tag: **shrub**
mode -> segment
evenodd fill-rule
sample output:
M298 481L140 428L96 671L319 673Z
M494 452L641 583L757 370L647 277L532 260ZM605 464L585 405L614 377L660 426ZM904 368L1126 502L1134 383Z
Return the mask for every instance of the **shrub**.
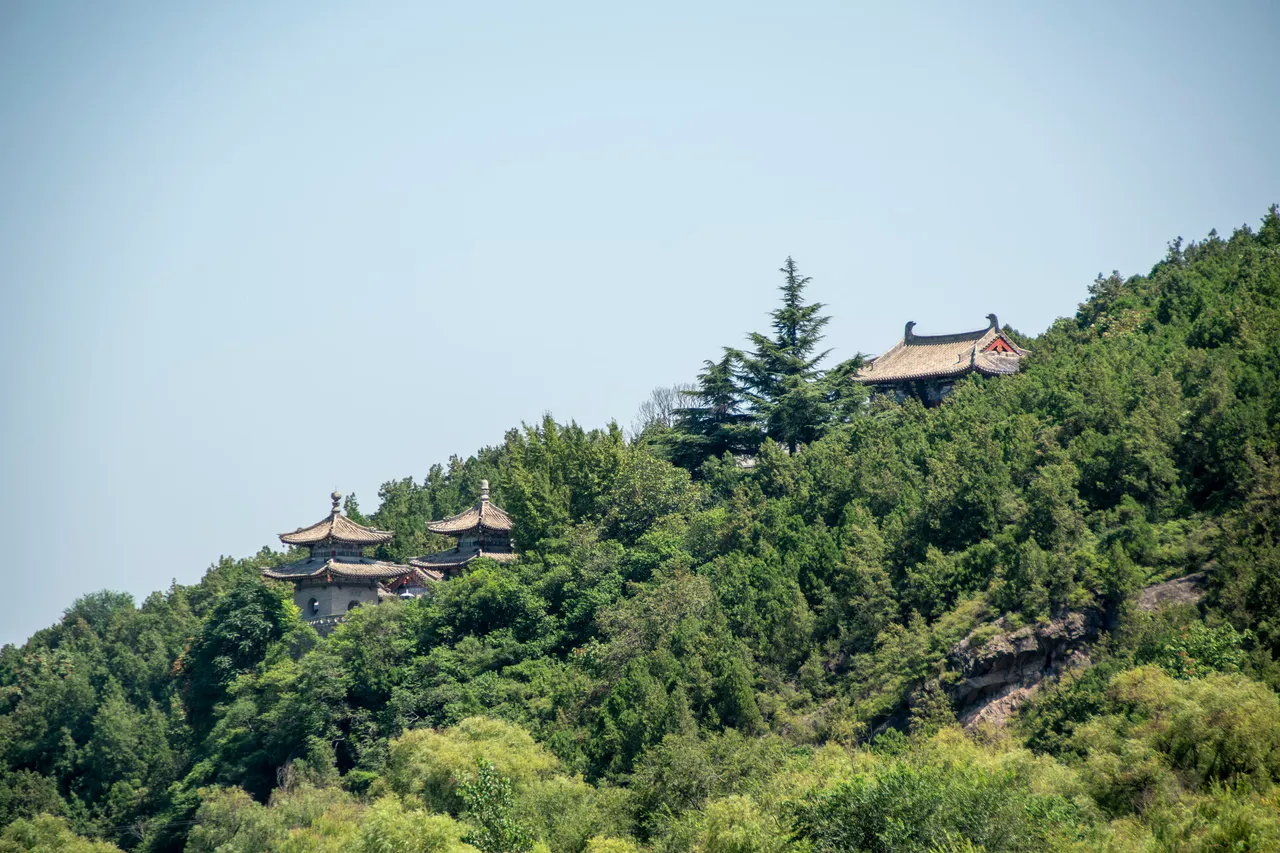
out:
M559 765L554 756L538 743L522 728L502 721L483 717L463 719L458 725L440 730L414 729L391 742L385 783L393 791L403 796L418 795L430 809L457 814L463 805L456 791L458 783L474 776L477 760L484 759L492 762L497 772L510 779L516 788L550 774Z
M31 819L19 818L0 831L0 853L120 853L119 848L109 843L82 838L71 830L64 819L49 815L39 815Z
M863 851L870 853L912 853L967 840L990 853L1048 848L1057 836L1075 831L1083 819L1076 807L1061 797L1034 795L1024 781L1011 772L989 770L971 765L921 766L894 759L829 791L812 793L789 807L797 838L810 843L816 853Z

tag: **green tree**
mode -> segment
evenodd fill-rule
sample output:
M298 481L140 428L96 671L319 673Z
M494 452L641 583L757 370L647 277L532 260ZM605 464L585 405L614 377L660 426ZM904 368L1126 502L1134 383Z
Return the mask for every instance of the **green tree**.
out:
M907 761L894 761L873 768L830 790L815 791L790 806L796 838L809 842L817 853L926 853L955 842L968 841L987 853L1054 849L1054 838L1080 821L1077 809L1063 798L1032 793L1026 781L1011 773L991 771L977 766L949 763L938 766Z
M417 796L435 811L459 812L467 803L461 793L461 783L479 761L483 761L509 785L514 784L522 788L536 780L547 777L558 765L556 758L519 726L488 717L475 717L462 720L456 725L438 730L414 729L391 741L389 748L390 753L385 778L389 787L401 796Z
M464 827L448 815L432 814L420 809L411 809L395 797L384 797L373 803L362 817L358 844L344 849L351 849L358 853L475 853L475 849L463 839Z
M120 853L119 847L106 842L92 840L76 835L62 818L46 815L40 815L31 819L18 819L0 831L0 853Z
M625 545L633 545L660 520L668 515L691 515L701 496L698 488L690 483L690 477L686 471L652 455L644 446L630 446L622 456L616 475L607 494L603 521L605 531Z
M63 619L73 621L81 618L97 633L102 634L107 628L111 620L117 612L133 609L135 604L133 597L130 593L103 589L105 590L89 593L75 600L72 606L65 611Z
M59 795L56 778L27 770L0 773L0 826L6 826L19 818L31 818L43 813L58 815L65 813L66 805Z
M532 834L513 817L514 799L511 780L499 774L492 763L482 758L476 761L477 774L476 779L459 784L458 792L465 805L465 817L472 827L461 840L477 847L483 853L524 853L533 849Z
M726 348L720 361L706 361L694 389L681 391L686 405L675 410L674 428L665 441L674 463L695 471L708 457L720 457L726 454L746 454L754 452L763 438L752 414L746 410L746 401L737 376L742 355L738 350Z
M241 581L217 604L179 663L185 683L184 697L191 726L200 732L212 726L214 706L227 698L227 690L234 678L248 671L263 661L270 646L281 639L296 617L283 593L254 578Z
M794 261L789 256L780 270L786 278L781 286L782 306L771 313L773 336L755 332L748 336L754 350L741 358L741 374L746 396L766 434L794 453L800 444L810 442L821 436L832 416L832 410L818 365L830 351L817 351L830 317L820 313L825 304L819 302L805 304L803 292L812 278L800 275Z

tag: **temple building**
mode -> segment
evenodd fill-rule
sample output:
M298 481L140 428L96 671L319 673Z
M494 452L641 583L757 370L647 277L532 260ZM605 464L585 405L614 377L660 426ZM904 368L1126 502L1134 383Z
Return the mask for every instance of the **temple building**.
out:
M1009 375L1017 372L1020 362L1030 351L1021 348L1002 332L995 314L988 314L988 327L976 331L949 335L925 336L913 334L914 321L906 324L903 338L883 354L869 361L855 376L855 381L870 386L878 393L892 394L900 401L913 396L927 406L936 406L950 392L958 379L973 372L985 376Z
M428 532L456 537L457 541L454 548L411 560L410 565L426 573L436 573L445 577L452 577L462 573L467 565L477 559L483 557L503 562L514 561L517 557L510 540L513 523L511 517L503 510L490 502L488 480L482 480L479 502L463 512L443 520L427 523Z
M363 555L366 549L388 542L393 538L393 533L358 524L344 515L340 507L341 493L333 492L331 513L318 523L278 536L285 545L309 548L309 556L305 560L262 570L262 575L268 578L293 582L295 586L294 601L302 612L302 617L323 632L330 630L349 611L362 604L377 604L382 598L391 597L408 589L425 589L426 584L436 579L411 566L381 561Z

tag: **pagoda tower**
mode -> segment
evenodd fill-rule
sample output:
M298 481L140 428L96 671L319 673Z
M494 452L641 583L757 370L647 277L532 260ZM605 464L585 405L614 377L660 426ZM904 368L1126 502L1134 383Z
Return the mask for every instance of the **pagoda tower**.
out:
M457 541L453 549L428 555L410 560L410 565L435 578L451 577L461 574L469 563L482 557L502 562L514 561L518 557L511 544L512 517L503 510L490 502L489 480L482 480L480 497L477 503L463 512L440 521L431 522L426 525L429 532L455 537Z
M295 586L294 601L301 611L303 619L328 632L349 611L362 604L378 604L381 598L392 596L387 587L422 587L429 578L415 567L377 560L364 556L365 549L389 542L394 533L358 524L344 515L340 506L342 495L336 491L331 495L332 509L328 516L315 524L278 536L285 545L307 547L310 555L303 561L261 570L264 577L292 582Z

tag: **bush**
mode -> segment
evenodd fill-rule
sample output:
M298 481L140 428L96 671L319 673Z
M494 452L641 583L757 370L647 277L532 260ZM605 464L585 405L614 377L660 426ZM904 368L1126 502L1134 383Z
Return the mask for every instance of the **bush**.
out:
M810 842L817 853L860 851L871 853L921 853L959 841L968 841L989 852L1046 849L1061 834L1075 831L1083 819L1077 808L1061 797L1036 795L1014 774L1007 771L993 771L971 765L923 766L894 759L827 792L814 792L789 807L797 838Z
M789 846L789 832L774 815L763 812L753 800L743 796L734 796L709 802L703 814L703 825L695 846L700 853L780 853Z
M76 835L62 818L49 815L40 815L30 819L21 818L6 826L0 834L0 853L120 853L119 847L108 843L86 839Z
M640 849L632 840L610 837L598 836L590 839L584 849L584 853L640 853Z
M1240 676L1215 674L1180 684L1162 671L1144 667L1118 675L1110 691L1114 700L1141 721L1131 732L1167 756L1173 767L1183 772L1195 788L1213 781L1249 780L1261 789L1280 779L1280 700L1269 688Z
M579 777L556 776L527 783L516 805L516 816L520 822L531 829L536 837L545 841L553 853L578 853L587 848L590 838L629 836L631 828L629 811L630 792L626 789L609 787L601 788L588 784Z
M1117 674L1107 692L1110 714L1101 715L1078 727L1070 744L1082 758L1081 770L1094 798L1111 814L1120 815L1175 800L1182 789L1209 790L1217 783L1241 784L1265 792L1280 776L1280 700L1267 687L1237 675L1214 674L1202 679L1178 680L1157 667L1142 667Z
M362 808L350 795L336 788L318 788L304 785L296 788L276 791L269 807L257 803L243 790L236 788L204 789L201 793L202 802L195 816L196 824L191 831L186 848L187 853L260 853L264 851L304 850L308 853L344 853L353 847L357 826L365 820Z
M350 849L360 853L474 853L476 849L460 840L465 827L450 817L407 808L397 797L384 797L373 803L362 817L357 843Z
M471 717L463 720L455 726L436 731L425 729L412 730L391 742L384 782L391 790L403 796L416 795L432 810L457 814L463 805L457 793L457 784L474 777L477 760L484 759L492 762L497 772L510 779L517 789L535 780L548 776L559 764L554 756L538 743L522 728L502 721L484 717Z

